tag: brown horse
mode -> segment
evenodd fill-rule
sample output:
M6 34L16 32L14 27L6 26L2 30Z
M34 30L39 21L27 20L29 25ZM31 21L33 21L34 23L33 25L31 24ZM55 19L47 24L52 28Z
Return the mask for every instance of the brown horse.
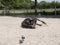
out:
M39 21L46 25L47 25L45 22L36 18L26 18L22 23L21 27L22 26L24 28L34 28L34 30L36 25L42 26L42 24L38 24L37 21Z

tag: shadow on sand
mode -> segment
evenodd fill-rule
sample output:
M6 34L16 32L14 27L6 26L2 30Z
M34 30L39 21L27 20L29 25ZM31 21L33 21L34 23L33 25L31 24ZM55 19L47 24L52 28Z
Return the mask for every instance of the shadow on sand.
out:
M22 18L31 17L43 18L60 18L60 15L41 15L41 16L30 14L12 14L8 15L5 15L6 16L18 17ZM4 16L4 15L0 15L0 16Z
M45 15L39 16L35 15L37 16L33 15L11 15L12 17L16 17L25 18L30 17L34 18L32 17L41 18L60 18L60 15ZM7 16L8 16L8 15L7 14Z

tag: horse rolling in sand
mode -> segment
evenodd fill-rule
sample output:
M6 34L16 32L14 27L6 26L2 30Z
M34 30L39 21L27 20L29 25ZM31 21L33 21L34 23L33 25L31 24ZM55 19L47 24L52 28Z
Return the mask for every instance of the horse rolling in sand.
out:
M37 21L39 21L46 25L47 25L45 22L36 18L27 18L21 23L21 27L26 28L28 28L35 29L36 25L42 26L42 25L37 23Z

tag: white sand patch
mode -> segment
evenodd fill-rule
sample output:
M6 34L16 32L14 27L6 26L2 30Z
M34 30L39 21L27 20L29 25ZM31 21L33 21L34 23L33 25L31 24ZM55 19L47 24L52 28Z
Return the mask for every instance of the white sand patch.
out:
M56 18L38 18L46 22L48 26L47 26L43 24L43 26L39 27L41 26L36 26L36 29L27 29L23 28L25 29L21 28L21 22L25 19L23 18L13 17L3 16L5 17L1 16L0 19L0 45L55 45L60 45L60 19ZM22 35L25 36L25 39L23 43L21 44L19 42L20 39L21 41L21 37ZM39 21L38 23L40 23Z

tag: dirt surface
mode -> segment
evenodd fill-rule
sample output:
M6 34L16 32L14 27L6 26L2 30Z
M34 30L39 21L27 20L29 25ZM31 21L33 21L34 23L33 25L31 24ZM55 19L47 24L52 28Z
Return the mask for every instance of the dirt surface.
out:
M40 22L37 22L43 25L42 26L38 26L37 24L36 29L26 29L21 27L21 22L26 18L12 17L4 16L0 16L0 45L60 45L60 19L58 18L39 18L39 19L44 21L48 24L46 25L45 25ZM23 35L24 39L22 43L19 42L23 39L21 38Z

